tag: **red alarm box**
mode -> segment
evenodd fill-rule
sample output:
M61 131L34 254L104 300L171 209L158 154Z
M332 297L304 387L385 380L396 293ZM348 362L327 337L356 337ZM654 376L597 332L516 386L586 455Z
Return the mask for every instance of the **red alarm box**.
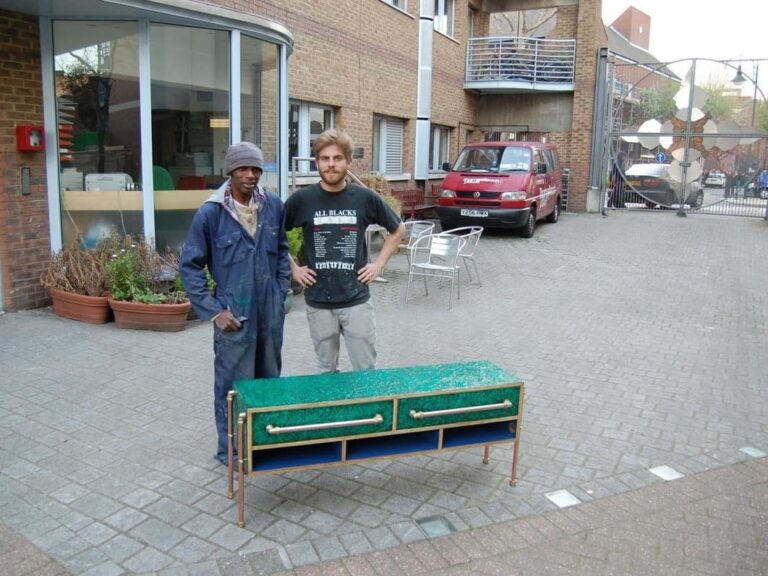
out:
M35 152L44 150L44 127L41 125L18 125L16 128L17 150L21 152Z

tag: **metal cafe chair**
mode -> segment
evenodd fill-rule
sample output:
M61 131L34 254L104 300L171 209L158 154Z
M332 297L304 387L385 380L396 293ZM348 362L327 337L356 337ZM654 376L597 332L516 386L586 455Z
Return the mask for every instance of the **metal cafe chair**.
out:
M466 242L464 237L451 234L442 234L442 233L419 237L410 248L410 259L409 274L405 300L408 301L411 284L416 276L421 276L424 280L425 294L428 295L427 278L445 278L451 280L448 306L451 310L454 282L457 287L457 299L460 299L460 270L459 255Z
M405 233L401 242L398 246L398 252L405 252L409 267L411 262L410 255L410 248L420 237L432 234L435 226L433 222L426 220L404 220ZM425 250L429 246L424 246Z
M451 234L463 237L467 241L459 255L460 260L464 263L466 270L469 284L473 283L472 274L470 267L470 262L476 276L478 285L482 286L478 268L474 255L484 228L481 226L466 226L448 230L443 232L445 234Z

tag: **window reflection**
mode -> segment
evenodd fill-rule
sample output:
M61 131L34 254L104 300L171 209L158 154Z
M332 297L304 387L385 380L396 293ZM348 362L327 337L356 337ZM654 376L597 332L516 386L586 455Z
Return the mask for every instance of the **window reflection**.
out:
M260 147L264 155L264 170L259 183L270 191L279 194L277 169L279 144L278 139L278 46L243 35L241 41L241 140L251 141Z
M229 33L223 31L154 24L150 26L153 182L154 186L156 242L158 246L180 247L185 236L195 210L225 178L223 171L224 155L229 142ZM185 194L169 194L169 192L184 190ZM171 198L177 199L172 203L165 202Z
M81 235L91 247L110 232L153 236L158 247L180 249L195 211L227 177L224 173L225 152L231 140L249 140L263 148L265 164L261 183L277 193L279 84L278 79L279 46L241 35L241 90L239 95L241 134L230 136L230 32L159 24L149 24L150 68L151 83L141 95L139 87L139 34L137 22L94 22L56 21L53 29L61 194L62 244L67 244ZM151 169L142 171L140 97L151 110L152 149L143 153L152 158ZM155 210L154 230L143 231L144 192L152 190ZM142 182L143 171L151 175L151 182Z
M54 22L55 81L57 108L63 241L65 245L81 235L88 245L95 245L101 237L114 230L133 234L142 233L141 198L133 192L139 187L141 171L140 159L138 57L138 35L136 22Z

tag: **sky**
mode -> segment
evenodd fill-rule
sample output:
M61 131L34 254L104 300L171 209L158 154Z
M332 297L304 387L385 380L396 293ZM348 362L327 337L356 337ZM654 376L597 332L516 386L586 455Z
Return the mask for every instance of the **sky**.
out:
M651 16L650 42L649 51L662 62L693 58L705 58L719 60L744 59L743 72L753 78L756 70L760 89L768 96L768 35L765 30L768 25L768 3L764 0L728 0L724 2L716 2L700 0L602 0L603 22L608 26L630 5ZM725 65L712 66L709 74L732 78L735 73ZM673 67L674 72L684 75L689 65ZM766 59L757 66L751 60ZM697 85L699 66L697 62Z

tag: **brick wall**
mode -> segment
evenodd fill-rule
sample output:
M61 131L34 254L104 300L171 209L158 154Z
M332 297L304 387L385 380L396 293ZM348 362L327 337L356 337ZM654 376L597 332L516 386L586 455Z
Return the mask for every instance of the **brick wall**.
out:
M288 28L294 36L295 50L289 60L289 98L333 106L336 110L337 125L349 132L355 146L364 148L364 158L354 160L353 170L358 173L370 171L372 163L372 128L374 115L387 115L405 120L404 147L404 172L413 173L418 61L418 2L409 2L407 14L383 2L368 0L308 0L243 2L222 0L216 3L260 15L275 20ZM450 38L437 33L433 34L432 122L454 128L451 157L455 157L463 141L457 142L474 118L476 97L463 91L464 70L469 23L467 0L456 0L454 37ZM337 18L328 18L327 14L344 15Z
M573 124L571 132L571 144L566 163L571 169L571 176L569 198L569 210L580 212L586 211L586 201L592 145L597 52L598 48L604 44L604 31L601 16L601 0L580 0L578 7L575 82L573 109Z
M46 291L40 286L39 277L46 264L50 251L47 194L44 166L44 152L20 153L16 151L15 128L21 124L43 124L42 95L37 18L0 10L0 85L4 86L0 94L0 260L4 296L3 309L10 311L39 307L48 304ZM31 168L31 194L21 196L20 173L22 165Z
M404 152L404 172L414 172L413 144L415 128L419 25L417 1L409 3L409 13L404 13L383 2L370 0L211 0L208 3L256 14L284 25L295 37L295 50L289 61L289 97L336 107L338 125L349 131L356 146L364 149L364 158L354 160L353 169L360 174L371 169L373 116L379 114L405 119ZM5 310L39 307L48 301L38 279L49 255L48 218L43 153L21 154L15 151L15 125L43 123L38 32L36 18L0 10L0 78L7 87L0 96L0 252ZM559 9L557 36L577 36L576 88L573 101L573 123L570 131L549 132L549 140L558 144L564 164L572 168L570 210L584 210L591 149L596 50L604 41L599 0L581 0L578 5ZM456 0L454 37L433 34L432 122L454 128L451 157L468 141L480 137L474 125L478 111L478 97L462 90L469 24L469 0ZM32 175L31 195L21 196L19 188L21 165L30 166ZM487 34L489 14L477 11L474 26L476 36Z

